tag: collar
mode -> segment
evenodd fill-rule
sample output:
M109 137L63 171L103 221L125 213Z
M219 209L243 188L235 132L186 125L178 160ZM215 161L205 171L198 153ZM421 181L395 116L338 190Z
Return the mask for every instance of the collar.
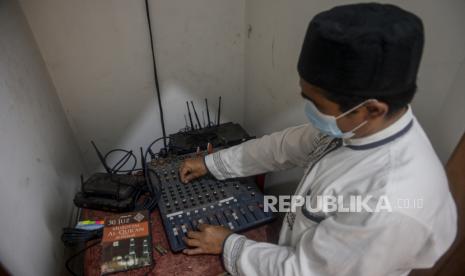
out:
M396 121L392 124L386 128L366 137L349 139L344 139L343 141L344 145L351 149L358 150L362 150L374 148L388 143L402 136L410 130L414 122L413 117L413 113L409 104L407 111Z

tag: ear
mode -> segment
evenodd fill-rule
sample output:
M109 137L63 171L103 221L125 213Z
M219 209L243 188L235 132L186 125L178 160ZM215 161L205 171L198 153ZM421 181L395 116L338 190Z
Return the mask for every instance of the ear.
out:
M368 112L368 117L372 119L380 118L386 116L389 110L389 106L386 103L375 100L374 100L367 102L365 106Z

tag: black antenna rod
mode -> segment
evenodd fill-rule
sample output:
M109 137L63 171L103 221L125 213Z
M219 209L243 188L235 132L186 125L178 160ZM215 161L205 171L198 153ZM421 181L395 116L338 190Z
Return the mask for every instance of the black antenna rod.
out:
M80 175L81 187L81 191L84 192L84 179L83 174Z
M219 98L218 112L217 119L217 124L219 127L220 123L221 107L221 95Z
M205 99L206 109L208 123L208 127L211 127L210 118L208 105L208 101L206 97Z
M202 111L202 119L203 127L205 128L206 127L205 120L204 111Z
M191 103L194 113L195 116L198 124L199 125L199 129L202 129L199 118L194 105L192 100Z
M111 174L111 170L110 169L107 165L102 154L101 153L94 142L95 141L91 141L91 143L93 146L101 163L104 167L107 172L107 173Z
M166 137L166 132L164 120L163 110L161 100L158 77L157 70L155 54L154 47L153 37L151 23L149 8L148 0L145 0L145 4L147 20L148 24L150 39L151 48L152 54L153 67L154 71L155 87L157 95L159 109L161 125L162 126L163 138L164 148L167 148Z
M140 152L141 162L141 166L144 177L145 176L145 172L146 162L144 154L143 149L144 148L140 147Z
M188 128L188 125L186 116L184 113L185 125L185 130L189 129Z
M192 120L192 116L190 110L188 102L186 100L186 102L188 113L189 118L191 126L191 130L195 129L194 128L194 125Z

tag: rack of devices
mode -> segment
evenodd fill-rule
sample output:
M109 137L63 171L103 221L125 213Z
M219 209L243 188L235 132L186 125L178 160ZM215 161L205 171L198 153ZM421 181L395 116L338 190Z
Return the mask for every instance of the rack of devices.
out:
M211 143L214 148L223 147L229 147L243 142L252 138L240 125L232 122L225 123L221 123L221 97L219 97L218 104L218 108L215 121L213 123L211 120L207 99L205 99L205 110L207 122L206 123L203 110L202 113L203 125L201 122L193 102L186 102L188 116L185 116L186 124L185 130L171 135L169 137L170 142L169 143L170 152L177 155L191 153L197 151L198 148L205 151L207 143ZM191 110L192 108L193 116Z
M220 181L209 176L197 179L186 185L179 180L178 171L181 162L185 159L191 157L196 154L186 154L188 155L175 156L151 161L149 167L155 173L150 175L153 181L159 181L161 194L158 205L166 233L172 250L177 253L187 247L182 239L189 230L196 230L199 223L204 223L224 226L235 232L242 231L273 220L273 213L263 211L263 195L257 187L252 178L243 178Z
M134 210L137 199L138 199L139 191L145 183L143 177L128 175L122 175L102 173L95 173L89 178L85 182L81 176L81 191L76 194L74 200L75 205L79 207L84 208L115 212L125 212Z
M81 174L81 191L76 194L74 198L74 202L77 207L114 212L125 212L134 210L138 199L142 191L146 186L144 176L129 174L119 174L117 169L108 167L105 161L105 157L101 153L94 142L91 142L96 152L99 159L107 173L95 173L88 179L84 181L84 178ZM117 164L134 156L129 150Z

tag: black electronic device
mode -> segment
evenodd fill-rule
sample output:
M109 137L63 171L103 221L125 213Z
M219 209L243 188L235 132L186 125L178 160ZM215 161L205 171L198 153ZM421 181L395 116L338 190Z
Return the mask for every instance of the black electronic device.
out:
M207 122L202 125L199 119L198 114L192 101L190 107L188 102L186 102L190 128L186 118L186 126L184 130L169 136L169 147L172 154L181 155L196 152L198 149L205 150L208 143L212 144L214 148L234 146L252 138L239 124L230 122L220 124L221 110L221 97L219 97L217 116L216 123L212 123L208 106L208 100L205 98L205 103ZM191 115L191 108L195 115ZM196 124L193 121L193 117L195 118Z
M109 198L105 198L97 196L92 196L88 194L82 192L78 192L74 198L74 202L77 207L82 208L97 210L113 212L126 212L134 210L135 206L135 198L131 197L124 199L117 200Z
M132 151L123 151L127 152L123 157L113 168L109 168L104 157L92 140L92 144L99 158L107 173L95 173L89 178L85 182L81 174L81 191L76 194L74 198L74 202L77 207L114 212L125 212L134 210L137 201L146 184L143 176L128 174L118 174L118 169L115 168L126 162L132 155Z
M152 160L149 166L159 180L161 195L158 206L171 249L176 253L186 248L182 239L190 229L196 230L199 223L205 223L225 226L235 232L242 231L270 221L274 218L272 212L263 212L263 195L258 188L252 178L243 178L220 181L210 176L194 180L187 185L179 181L178 168L184 159L193 156L191 154Z
M180 155L189 153L196 152L198 148L205 151L207 143L211 143L214 148L224 147L228 147L239 144L252 138L239 124L229 122L220 125L199 129L176 133L169 136L170 138L169 146L172 153Z

